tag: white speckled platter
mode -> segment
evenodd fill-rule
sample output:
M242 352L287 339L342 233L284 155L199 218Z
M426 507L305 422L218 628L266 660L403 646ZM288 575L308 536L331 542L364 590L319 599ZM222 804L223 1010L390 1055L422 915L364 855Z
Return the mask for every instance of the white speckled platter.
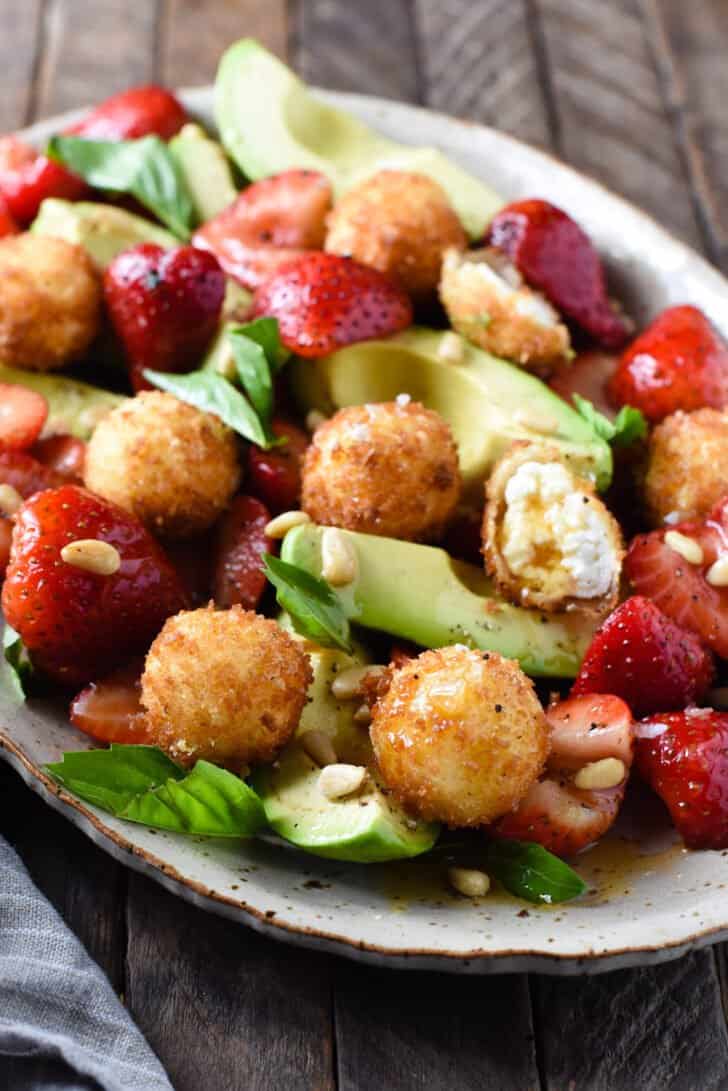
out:
M498 894L473 902L450 895L443 880L445 864L442 856L402 864L356 866L324 862L272 842L197 841L120 822L59 792L42 772L42 764L56 759L63 750L86 747L88 741L66 723L62 708L37 703L23 707L0 701L0 752L44 799L113 856L153 878L181 897L280 939L392 966L476 973L532 970L555 973L591 972L671 959L691 948L728 938L728 853L686 853L671 842L660 816L652 823L648 841L636 844L629 829L618 833L578 864L591 889L585 900L555 908L534 908ZM387 135L404 142L436 145L508 198L542 195L564 207L589 231L609 261L615 292L623 297L639 323L671 303L697 303L728 336L728 282L694 252L665 233L658 224L622 200L543 153L495 131L408 106L365 97L324 93L326 99L347 109ZM210 122L211 91L203 88L182 96L191 109ZM28 131L39 142L60 126L57 119Z

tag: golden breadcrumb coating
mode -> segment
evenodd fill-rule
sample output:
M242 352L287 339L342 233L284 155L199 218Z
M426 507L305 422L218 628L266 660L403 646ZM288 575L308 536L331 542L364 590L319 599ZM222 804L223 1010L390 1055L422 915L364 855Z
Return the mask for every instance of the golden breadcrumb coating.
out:
M453 328L470 341L493 354L540 373L546 373L571 355L569 331L549 302L538 292L526 286L517 270L494 248L473 251L448 250L444 257L440 285L440 296Z
M426 651L394 673L389 689L372 710L371 737L381 777L402 805L425 819L441 821L451 826L481 826L512 810L540 775L549 751L549 728L531 682L516 663L492 652L474 651L458 645L435 651Z
M558 449L518 442L497 462L486 486L486 504L483 522L483 551L487 568L502 594L514 604L554 612L577 608L601 616L607 614L617 603L624 545L619 525L590 484L570 470Z
M705 408L689 413L677 412L667 417L655 427L648 441L647 464L644 482L644 497L651 524L660 527L670 515L674 521L702 518L728 493L728 412Z
M238 485L240 477L237 443L234 433L215 416L201 411L166 392L143 392L116 408L99 422L88 445L85 463L84 480L88 488L134 514L153 532L163 537L176 538L191 536L208 528L224 510Z
M0 239L0 364L35 371L57 370L83 355L100 329L102 295L100 278L90 259L81 247L61 239L27 233Z
M238 771L245 765L271 761L295 731L307 699L307 690L312 678L311 664L301 645L274 622L237 606L225 611L209 607L180 613L168 619L149 650L142 679L141 701L145 711L151 741L186 766L202 758Z
M345 408L317 428L304 457L302 483L302 507L315 522L366 533L414 541L426 541L438 538L457 504L461 487L457 450L449 427L439 414L401 396L396 401Z
M397 279L408 294L417 301L429 299L436 294L444 250L451 246L463 249L467 246L467 237L458 217L440 185L426 175L393 170L382 170L353 187L340 199L328 217L325 248L328 252L352 257Z

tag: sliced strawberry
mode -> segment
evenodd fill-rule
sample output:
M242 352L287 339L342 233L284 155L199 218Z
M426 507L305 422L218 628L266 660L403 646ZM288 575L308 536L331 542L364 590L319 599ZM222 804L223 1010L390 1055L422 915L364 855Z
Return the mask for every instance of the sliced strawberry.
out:
M226 608L238 603L246 609L255 610L266 586L266 577L263 570L262 554L271 551L273 543L265 534L265 528L270 519L270 512L260 501L251 496L239 495L234 499L230 508L219 523L215 554L215 563L213 579L213 596L217 605Z
M659 710L681 709L702 700L715 677L713 658L694 634L681 628L648 599L642 596L634 596L623 603L609 616L595 635L587 651L572 690L573 695L592 693L609 693L617 695L627 703L636 717L643 717Z
M141 676L143 669L143 660L137 659L113 672L100 681L91 683L78 693L71 703L69 716L72 724L86 734L97 740L108 743L143 744L151 741L141 702Z
M286 437L288 443L268 450L252 445L249 450L247 483L251 493L262 501L272 513L277 514L297 507L300 499L302 463L310 438L306 432L291 422L282 418L275 418L271 426L273 434L278 437Z
M22 450L32 446L39 437L48 415L48 404L42 394L21 385L4 383L0 382L0 449L11 450Z
M42 201L48 198L60 198L68 200L77 200L87 192L88 188L85 182L59 164L51 160L14 136L0 137L0 195L4 201L5 207L14 222L21 226L27 226L35 217Z
M43 464L27 453L18 451L6 451L0 450L0 484L10 484L25 500L40 490L56 488L66 483L66 477L50 467Z
M694 633L719 656L728 659L728 586L717 586L705 578L718 557L728 557L728 522L725 504L718 506L706 521L686 523L640 535L633 539L624 561L624 573L637 593L650 599L679 626ZM696 542L702 550L702 563L692 564L678 551L671 547L664 539L672 532L677 532Z
M230 206L198 229L192 240L194 245L214 253L225 272L250 289L255 289L281 265L307 250L319 250L323 247L326 228L325 221L332 202L331 184L324 175L310 170L294 169L256 182L246 188Z
M607 292L605 273L598 252L583 229L564 211L544 200L528 199L512 203L499 211L491 223L486 241L506 254L529 284L541 291L560 313L580 326L605 348L620 348L629 337L630 325L611 305Z
M625 350L610 384L610 396L617 406L628 404L640 409L649 420L655 423L678 410L689 412L703 407L722 408L728 404L728 346L713 328L703 313L695 307L684 305L670 308L662 312Z
M577 394L591 402L597 410L610 419L614 418L616 413L608 394L608 385L618 365L618 355L600 351L589 351L581 353L569 364L562 367L549 381L549 386L569 404L573 407L573 395Z
M253 313L278 318L281 339L290 350L303 357L321 357L349 344L392 334L410 325L413 317L411 302L401 288L379 271L338 255L312 251L283 265L256 291Z
M0 520L0 579L3 579L6 571L10 556L13 524L9 519L2 517Z
M36 442L30 452L34 458L50 469L69 480L78 482L82 481L86 452L86 444L75 436L59 433L48 436Z
M681 712L669 712L655 715L637 724L636 760L639 772L665 803L675 826L689 848L728 849L728 714L702 708L691 708Z
M158 85L145 85L128 89L110 97L98 105L82 118L64 131L91 140L131 140L150 135L157 135L167 141L176 134L189 119L186 111L179 100L169 91Z
M162 549L133 515L77 486L69 484L33 495L16 513L10 562L2 592L2 607L7 621L21 636L34 665L61 684L79 686L104 675L136 654L144 653L168 616L181 610L188 603L179 579ZM61 559L63 546L80 539L96 539L113 545L120 555L120 568L112 575L103 575L76 566Z
M20 229L12 217L7 203L4 198L0 195L0 238L9 235L18 233Z

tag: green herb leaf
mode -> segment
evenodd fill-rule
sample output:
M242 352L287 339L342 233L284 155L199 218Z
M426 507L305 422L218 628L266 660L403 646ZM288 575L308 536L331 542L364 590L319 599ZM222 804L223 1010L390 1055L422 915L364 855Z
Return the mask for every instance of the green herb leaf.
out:
M171 393L182 401L217 416L227 425L247 440L266 449L276 445L278 441L268 433L259 416L241 392L220 374L210 371L200 370L184 375L144 370L144 377L156 387Z
M236 327L246 338L258 344L262 349L273 373L279 372L291 356L290 350L282 343L277 319L270 317L261 317Z
M490 842L486 850L485 867L511 893L534 903L555 904L576 898L584 892L586 885L577 873L561 859L549 852L539 844L504 839Z
M249 837L265 825L265 815L260 799L245 782L228 771L200 760L188 774L156 747L114 744L108 749L65 753L62 762L46 766L52 776L68 790L122 819L169 831L204 836Z
M2 639L4 658L9 669L5 671L5 676L14 696L24 700L27 694L28 686L33 674L33 668L22 640L18 633L6 622L4 626Z
M336 647L348 652L352 650L348 619L338 597L326 581L315 577L301 568L267 554L263 554L264 570L268 579L276 588L278 605L289 614L294 627L298 633L326 647Z
M596 435L615 446L624 447L628 446L647 435L647 422L641 411L630 406L623 406L613 423L607 417L600 413L590 401L575 393L572 397L577 411L591 426Z
M193 216L193 206L177 161L164 142L158 136L147 136L137 140L115 141L97 141L75 136L55 135L48 143L47 154L82 177L95 188L131 194L181 239L189 239Z
M233 358L242 386L265 429L269 431L273 408L273 386L271 369L262 346L246 336L241 326L230 328L227 335Z

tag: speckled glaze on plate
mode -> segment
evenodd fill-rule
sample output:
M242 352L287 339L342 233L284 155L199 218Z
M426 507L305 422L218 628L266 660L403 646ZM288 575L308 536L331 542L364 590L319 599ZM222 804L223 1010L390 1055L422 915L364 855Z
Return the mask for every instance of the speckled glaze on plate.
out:
M30 786L110 854L197 905L244 923L273 937L367 961L399 967L475 973L529 970L550 973L593 972L671 959L692 948L728 938L728 852L685 852L675 844L659 815L649 823L649 836L636 843L628 823L579 862L591 892L577 903L537 909L500 894L472 902L447 893L443 855L402 864L355 866L322 861L271 841L238 842L191 839L121 822L58 791L41 770L65 750L85 748L89 742L66 722L63 707L36 702L23 707L0 698L0 751ZM590 232L608 261L614 289L640 324L670 303L697 303L728 336L728 282L695 253L662 230L657 223L595 183L539 151L495 131L405 105L362 96L322 93L326 100L347 109L384 134L406 143L436 145L508 198L538 195L562 205ZM200 89L182 94L189 108L211 124L212 91ZM30 129L28 136L40 142L60 126L59 118Z

